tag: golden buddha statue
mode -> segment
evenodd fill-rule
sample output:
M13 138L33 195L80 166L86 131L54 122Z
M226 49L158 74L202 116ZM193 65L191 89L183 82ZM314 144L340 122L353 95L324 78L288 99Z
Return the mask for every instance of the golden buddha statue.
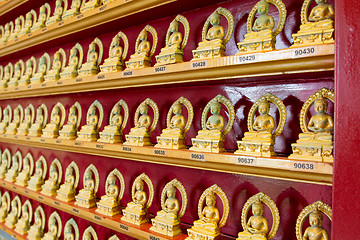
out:
M7 149L5 149L3 153L2 153L0 169L0 179L4 179L6 174L10 168L11 164L11 155L9 150Z
M177 179L173 179L171 182L167 183L165 187L162 192L161 199L161 204L162 210L157 212L156 218L151 219L152 223L150 230L169 236L173 237L181 234L181 230L179 226L180 222L180 218L183 216L186 209L187 203L187 197L185 189L181 183ZM182 199L182 204L181 207L179 201L176 197L176 189L179 189Z
M66 169L65 174L65 179L64 183L60 186L59 190L57 190L57 194L56 198L66 202L69 202L75 200L76 189L78 185L79 179L79 171L78 167L74 161L72 161L68 166Z
M40 57L38 66L37 71L30 79L31 84L38 84L44 82L45 78L45 76L50 69L51 65L51 62L50 57L48 53L45 53Z
M21 105L19 104L14 110L12 122L10 123L9 124L5 131L6 134L10 134L14 135L17 133L17 129L22 121L23 121L24 115L24 111Z
M88 208L92 208L96 206L96 194L98 190L99 182L99 176L98 172L96 168L92 163L85 171L83 179L83 189L80 190L78 195L75 196L76 201L75 204L81 207Z
M259 52L264 52L271 51L275 50L276 37L282 30L284 26L287 12L284 3L280 0L276 1L264 0L260 0L253 8L250 13L247 20L247 34L245 34L243 41L237 44L239 49L237 55L241 54L245 54ZM273 17L267 13L269 12L270 3L274 5L278 9L279 13L279 20L278 24L274 30L275 22ZM254 22L256 11L259 15Z
M8 191L6 191L1 197L0 215L0 223L6 222L5 221L5 220L7 216L10 211L11 204L10 201L10 196Z
M3 87L1 88L6 88L8 87L8 83L12 77L14 72L14 68L12 63L9 62L5 67L4 70L4 75L2 79L0 81L0 85Z
M5 220L5 226L6 226L11 229L12 229L16 226L15 225L20 217L21 213L21 202L19 196L15 196L15 197L11 202L11 210L7 216Z
M114 216L118 214L120 214L120 201L122 198L124 193L125 185L124 179L122 175L119 171L118 169L115 169L111 172L110 172L106 180L105 186L105 190L106 194L102 196L100 201L97 203L98 209L97 207L96 211L102 214L110 216ZM116 183L116 179L118 179L120 184L120 190L119 187Z
M45 127L43 130L43 135L42 133L41 137L48 138L57 138L59 135L59 131L62 127L64 123L66 114L65 108L62 103L58 102L53 108L51 114L50 121Z
M34 123L32 124L30 129L29 130L28 136L32 136L39 137L42 135L43 128L46 126L47 122L48 113L47 108L45 104L43 104L37 108L36 113L36 119Z
M310 5L312 1L304 1L301 11L301 24L300 29L297 33L292 35L294 40L294 44L290 47L300 47L312 45L321 44L334 43L333 35L334 29L334 23L333 21L335 13L333 6L327 3L327 0L315 0L317 5L318 6L313 7L308 17L307 15Z
M162 48L160 54L156 56L156 62L155 66L158 66L170 64L183 62L183 50L187 43L189 35L190 29L189 23L185 17L181 15L177 15L177 17L171 22L166 35L166 47ZM184 39L182 34L179 30L179 23L182 23L184 30Z
M137 38L135 46L135 52L132 56L131 54L129 61L126 62L126 65L127 69L137 69L141 68L150 67L151 65L151 58L155 52L157 45L157 43L158 39L156 30L151 26L147 25L140 33ZM153 43L152 45L148 40L148 32L152 33Z
M192 138L193 146L189 149L193 151L214 152L218 153L224 151L223 145L224 141L224 137L231 129L233 125L235 117L235 112L234 108L232 104L228 99L221 95L218 95L210 101L209 101L203 111L201 120L202 130L199 130L196 138ZM228 122L225 126L225 121L224 117L220 114L221 110L221 103L226 106L228 113ZM208 117L209 110L212 115Z
M62 72L60 74L60 79L64 79L75 78L78 76L78 69L81 67L83 59L83 51L82 47L78 42L71 50L69 59L68 66L64 68ZM74 0L73 2L76 1L78 0Z
M202 41L198 45L197 49L192 51L193 53L193 60L197 60L201 59L221 57L225 56L226 45L230 39L232 35L234 28L234 20L232 15L230 11L224 8L219 7L209 16L204 25L202 31ZM221 16L225 17L228 23L227 33L225 35L225 30L223 26L220 25ZM211 26L209 29L209 24Z
M23 161L22 165L22 169L21 171L16 178L16 185L22 186L25 187L27 186L31 176L33 172L34 165L33 158L31 154L32 153L28 153L22 161Z
M245 132L243 139L241 141L237 141L238 149L235 153L236 154L254 156L271 157L276 155L274 151L275 138L280 135L283 130L286 120L287 113L286 112L286 108L281 99L270 93L267 93L255 102L250 110L248 117L248 126L249 132ZM278 108L280 116L278 126L274 132L275 122L273 117L269 114L270 108L270 102L274 104ZM255 117L256 111L257 109L259 113L259 116Z
M86 228L83 234L82 240L98 240L98 238L96 232L92 226L88 226L90 227Z
M299 215L296 224L296 236L298 240L330 240L328 233L326 229L322 227L323 213L331 220L332 218L332 210L330 206L326 204L321 201L317 201L305 207ZM310 226L306 228L303 233L303 227L305 220L309 215L309 222Z
M9 104L5 109L4 107L2 121L0 123L0 133L3 134L6 132L6 129L9 125L12 119L12 110L10 106Z
M83 76L94 75L98 74L99 70L99 66L102 60L103 54L103 46L101 41L99 38L95 38L93 42L90 43L89 48L87 55L87 60L86 62L82 64L81 68L79 70L79 76Z
M8 41L15 39L19 36L18 35L23 27L24 27L25 21L25 19L23 15L21 15L15 19L15 24L14 29L10 35L8 39Z
M26 136L27 135L29 130L34 122L35 118L35 110L32 104L29 104L29 106L25 108L24 113L24 118L23 120L18 127L16 135Z
M30 228L28 232L27 238L30 240L39 240L43 237L43 233L45 225L45 213L42 207L40 206L38 206L34 213L34 222L32 226Z
M54 13L53 14L46 22L46 24L47 26L52 24L56 22L60 22L62 19L63 14L64 14L68 7L68 1L66 0L56 0Z
M180 97L177 101L175 101L169 110L167 117L167 128L162 130L161 136L157 136L157 143L154 147L173 149L181 149L186 148L185 143L185 135L191 126L193 119L194 111L193 113L193 108L190 101L184 97ZM184 105L187 110L188 119L186 120L182 113L182 109Z
M77 135L77 132L80 125L82 113L82 110L80 105L77 101L75 104L70 107L68 118L68 121L66 125L63 125L63 127L59 132L59 139L67 139L71 140L76 139Z
M125 135L126 141L123 145L142 146L148 146L152 145L151 140L151 133L155 128L158 122L159 115L159 111L157 105L152 99L148 98L142 102L138 107L136 111L134 121L135 127L131 128L129 135ZM152 109L154 118L151 123L151 117L148 115L149 105Z
M27 34L31 32L31 27L32 29L33 24L35 24L37 20L37 15L35 11L33 9L26 14L24 27L21 29L18 35L19 38L21 36Z
M55 210L50 216L48 222L48 232L44 234L42 240L55 240L60 239L62 228L62 223L61 219L59 215Z
M105 58L103 65L100 66L101 72L111 72L122 71L124 67L124 61L126 58L128 51L129 44L126 35L122 32L120 31L112 40L109 50L109 56L106 60ZM120 44L121 38L123 42L123 46L120 45Z
M79 240L79 230L78 226L73 218L72 218L66 222L64 229L64 240Z
M56 52L55 52L52 65L52 68L48 70L45 76L45 81L56 81L60 79L60 74L65 67L66 65L66 55L65 51L61 48ZM64 0L59 0L62 1Z
M95 100L89 108L87 113L86 122L87 124L81 127L81 130L77 132L78 138L77 136L76 140L81 141L96 141L98 138L98 132L103 120L104 113L103 112L103 108L100 102L96 100Z
M15 63L14 68L14 73L13 75L7 83L8 87L16 87L18 84L18 82L24 74L25 70L25 66L23 61L21 60L19 60L19 61Z
M125 101L121 99L114 106L110 114L109 121L109 125L104 127L104 129L100 134L99 133L100 137L97 142L112 143L122 143L122 132L125 127L127 123L129 114L129 110L127 105ZM121 106L123 108L124 116L124 120L122 115L121 114Z
M21 217L15 225L15 231L20 234L23 235L27 234L27 233L30 228L30 224L32 220L32 216L33 212L32 206L29 200L26 200L24 204L22 205L21 210Z
M81 6L82 8L83 2L86 0L73 0L71 4L70 9L67 9L63 15L63 20L70 18L77 15L81 13L80 10Z
M334 102L334 92L326 88L322 88L314 94L309 97L303 106L300 115L300 125L303 133L299 133L299 139L296 143L292 144L293 153L288 157L292 159L306 160L333 163L333 137L332 133L334 125L332 117L327 113L328 103L326 98ZM307 124L307 115L312 105L314 105L314 109L316 114L311 117L309 122Z
M101 5L102 4L102 0L84 0L82 6L80 10L82 13L95 8Z
M147 209L151 206L153 199L154 194L154 190L153 185L149 177L144 173L136 178L133 184L132 189L132 202L128 203L126 208L123 211L123 216L121 220L140 226L141 225L148 222ZM148 188L149 194L144 191L144 182L146 183Z
M107 240L121 240L115 235L114 235Z
M55 158L51 164L49 170L49 179L45 181L44 186L43 184L41 193L45 195L51 196L55 196L61 182L62 176L62 168L61 164L59 160Z
M34 22L33 26L31 27L31 31L35 31L39 29L44 28L46 25L46 23L50 17L51 9L49 4L47 3L46 3L40 7L37 22Z
M11 166L10 168L5 175L5 180L11 182L15 182L16 178L21 170L22 164L22 157L20 151L18 151L13 155L12 160Z
M199 220L194 221L194 225L188 230L188 236L185 240L205 239L214 240L220 233L220 228L224 226L228 217L229 211L229 202L225 194L221 188L214 184L214 185L206 189L201 196L199 202L198 206L198 210ZM216 195L219 196L223 204L223 213L221 218L220 212L216 206ZM206 206L204 208L204 201Z
M39 156L41 157L36 161L35 166L35 171L34 175L30 177L27 188L33 191L40 191L44 182L45 176L46 178L47 168L47 163L44 157L43 156Z
M2 35L0 41L5 43L6 42L7 42L10 36L13 31L14 27L14 23L11 21L5 25L3 34Z
M31 83L31 78L35 75L36 71L36 59L33 57L32 57L26 61L26 69L25 73L20 79L17 84L21 86L28 85ZM39 65L40 67L40 64Z

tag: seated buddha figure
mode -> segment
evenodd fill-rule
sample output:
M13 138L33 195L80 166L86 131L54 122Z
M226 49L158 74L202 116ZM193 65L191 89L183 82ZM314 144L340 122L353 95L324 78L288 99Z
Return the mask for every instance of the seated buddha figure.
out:
M26 63L26 69L25 73L20 79L18 82L19 82L19 85L27 85L31 83L31 79L33 76L34 71L34 67L37 67L33 65L33 61L30 59L28 59ZM44 58L43 61L45 60ZM39 65L40 67L40 64Z
M31 240L41 239L43 236L43 227L45 224L44 222L43 224L43 219L41 215L42 214L39 209L38 207L34 213L34 222L32 226L30 228L28 232L28 239Z
M71 4L70 9L66 10L64 14L63 13L63 17L64 21L66 19L77 15L80 14L80 9L82 5L83 0L73 0Z
M239 233L238 236L237 240L267 240L266 234L267 234L269 230L268 223L267 219L262 215L264 210L264 208L263 204L259 201L258 201L252 204L252 210L253 216L251 216L248 220L246 229L244 229L244 231Z
M45 4L40 7L40 8L38 17L37 22L34 23L31 29L31 31L35 31L46 26L46 22L48 19L49 14L50 16L50 6L48 9Z
M32 124L32 120L31 111L30 107L26 107L24 111L24 117L23 121L19 126L17 130L17 135L22 135L26 136L28 133L28 131Z
M41 137L47 137L54 138L58 137L59 134L60 122L61 124L60 108L58 105L55 105L52 110L50 121L45 127L43 130L43 133Z
M5 180L11 182L15 182L17 175L18 177L19 171L19 159L17 154L15 154L12 159L12 163L10 168L5 175Z
M202 211L202 215L201 219L194 221L194 225L192 229L197 230L201 232L208 233L213 235L217 235L220 231L219 226L218 228L218 223L220 219L220 216L218 208L216 206L216 199L215 195L212 193L206 196L205 201L206 206L204 207Z
M271 33L275 25L274 18L270 15L268 14L269 10L269 3L265 0L261 0L258 4L257 11L259 15L259 16L255 21L253 25L252 30L257 33L253 33L253 35L259 37L263 35L264 34L268 34L269 30Z
M23 160L23 164L21 172L20 172L16 178L16 184L22 186L26 187L31 176L31 167L30 162L31 160L27 157L26 156Z
M175 225L179 223L178 214L180 207L179 201L176 197L176 188L172 185L167 188L166 193L166 197L167 197L164 204L165 208L158 212L156 217L159 221L160 219L169 224L171 224Z
M119 202L119 195L120 191L119 187L116 183L116 176L112 171L108 177L105 184L106 184L105 190L106 194L102 196L100 201L97 204L98 207L96 211L103 214L110 216L114 216L120 213Z
M89 48L87 56L87 62L83 63L80 69L79 70L79 76L95 75L98 73L99 69L98 64L99 54L100 48L98 51L97 49L97 45L94 40L89 46Z
M162 131L162 135L172 137L182 137L183 133L183 130L186 123L185 117L182 114L182 105L179 103L178 103L173 106L173 116L171 117L170 124L167 128Z
M31 206L30 202L26 201L23 206L22 209L21 217L18 221L15 226L15 231L23 235L27 234L28 231L30 227L31 218L32 214L32 209L28 209L32 207ZM30 212L31 210L31 214Z
M64 2L64 5L66 0L56 0L54 14L53 12L53 16L52 16L46 21L46 25L50 25L56 22L58 22L62 20L62 16L64 12L64 8L62 3Z
M126 209L128 211L135 213L139 215L144 215L146 211L145 207L147 200L147 195L145 191L144 190L144 184L143 180L139 179L134 183L135 185L135 189L136 191L134 196L132 200L134 201L128 203Z
M161 51L160 55L162 54L175 52L180 51L181 51L180 47L183 39L182 34L183 33L179 32L179 22L177 21L172 21L169 28L170 34L169 39L166 44L166 47L161 49Z
M86 140L86 136L92 136L90 140L91 141L93 141L97 139L98 137L98 128L99 116L97 115L96 106L92 105L89 109L87 119L87 124L81 127L81 129L77 134L78 136L76 140Z
M47 66L48 64L45 55L41 56L39 62L37 72L30 78L31 84L38 83L42 83L44 81L46 73L47 73L48 66Z
M222 138L222 131L224 127L225 124L224 117L220 115L221 108L221 104L217 102L215 102L211 104L210 110L212 115L207 119L206 124L206 128L202 130L199 130L198 134L196 138L203 139L215 139L217 140Z
M45 181L44 186L43 184L41 193L45 195L52 196L54 196L55 195L57 190L59 187L59 173L56 165L54 162L50 165L49 172L49 179Z
M77 110L75 106L74 105L70 107L68 118L68 121L59 132L59 138L64 139L71 139L71 140L76 138L77 131L78 125L77 127L78 117Z
M19 60L16 64L15 62L14 69L14 73L12 79L11 77L8 83L8 87L16 87L18 84L18 82L22 76L23 70L21 68L23 67L20 65L20 61Z
M10 36L9 36L8 40L16 39L18 36L18 35L22 28L25 20L24 19L22 15L18 17L15 20L15 24L14 29Z
M309 220L310 226L307 228L306 229L303 236L303 240L328 240L330 239L327 232L322 226L323 215L322 214L320 211L317 210L312 212L309 215Z
M56 51L58 52L55 52L53 60L52 67L47 73L45 77L45 80L48 81L56 81L60 79L60 72L61 72L63 67L62 58L60 51Z
M119 104L116 104L113 109L111 113L110 124L104 127L104 131L100 132L100 137L99 142L110 142L108 143L122 142L122 131L121 127L123 122L123 118L121 114L121 108Z
M33 16L32 12L29 12L26 14L24 27L21 29L18 35L19 37L26 34L31 32L31 27L32 27L34 22L33 21Z
M206 41L200 42L199 45L198 50L204 48L220 46L224 45L223 44L223 39L225 35L224 27L220 25L220 18L221 20L220 13L219 15L216 11L210 15L210 23L212 27L208 29L206 36Z
M65 173L65 179L64 183L60 186L59 190L57 190L57 198L63 201L69 202L74 200L75 199L76 189L75 183L76 181L76 176L74 176L74 169L72 166L68 166Z
M78 76L78 66L79 62L78 51L75 47L73 47L70 52L69 63L68 61L68 66L64 68L64 69L60 74L61 78L65 79L68 78L76 78L74 77Z
M10 117L10 112L9 108L5 108L3 111L3 118L1 122L0 123L0 133L4 134L6 132L6 128L7 128L11 120Z
M42 133L43 128L45 119L44 117L43 108L39 107L38 109L37 107L36 118L35 123L32 124L30 129L29 130L29 136L35 136L40 137Z
M8 83L12 77L13 73L13 67L11 63L9 63L4 69L4 75L2 79L0 79L0 85L2 88L6 88L8 87Z
M148 105L144 104L143 103L140 107L139 111L141 115L138 119L134 128L131 128L129 135L136 135L145 136L149 136L149 128L151 124L151 119L149 115L148 114Z
M84 12L92 9L99 6L101 2L100 0L84 0L83 6L81 8L81 12Z
M96 206L96 188L95 190L96 185L95 181L93 177L93 172L89 169L87 169L84 174L84 176L83 189L80 190L78 195L74 197L76 200L75 204L82 207L91 208Z
M21 121L20 108L18 107L14 109L14 113L12 122L10 123L6 129L5 133L7 134L11 134L15 135L17 133L17 129L19 126Z
M0 39L0 41L7 42L13 30L13 22L9 22L11 23L8 23L5 25L3 34Z
M132 56L131 54L129 61L126 62L127 69L134 69L146 67L150 66L151 62L151 44L148 39L148 32L145 28L139 34L135 48L135 52ZM153 36L156 37L158 36Z
M3 154L2 156L0 168L0 179L4 179L5 178L5 174L7 173L10 166L10 163L11 159L9 159L7 154Z
M48 223L48 232L45 233L42 239L43 240L55 240L59 239L58 234L59 229L58 224L55 217L50 217Z
M17 223L19 216L19 214L21 210L21 204L19 198L14 198L11 202L11 210L10 212L7 216L5 220L5 225L10 228L14 228L16 223Z
M104 60L104 64L100 66L101 72L107 72L120 71L122 70L124 65L123 56L122 56L124 51L123 47L120 44L121 39L117 34L113 39L113 40L110 46L109 52L109 56L108 58Z
M120 37L116 36L114 39L114 41L110 47L111 49L111 51L109 55L109 59L106 59L105 62L114 59L114 58L119 59L122 57L123 52L123 48L120 44Z
M5 195L4 193L1 198L0 216L0 221L2 224L5 220L9 212L10 208L10 198L7 192L7 195L5 191Z
M44 167L42 162L40 159L36 161L35 168L35 172L33 176L32 175L29 181L28 180L28 184L27 188L31 189L29 190L37 191L41 190L41 187L44 183L44 177L43 179L44 171Z
M300 32L304 30L311 30L328 29L332 29L333 27L333 21L335 13L333 6L329 4L327 4L327 0L315 0L317 4L317 6L316 6L312 9L308 18L309 22L300 26Z

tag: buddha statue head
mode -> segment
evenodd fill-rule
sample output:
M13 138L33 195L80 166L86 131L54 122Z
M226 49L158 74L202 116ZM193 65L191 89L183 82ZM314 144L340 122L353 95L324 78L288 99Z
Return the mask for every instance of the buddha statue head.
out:
M317 113L322 113L326 112L328 107L328 103L326 99L321 95L319 95L316 98L315 102L314 100L314 108Z
M211 112L213 115L217 115L220 114L221 108L221 104L219 102L215 102L211 104L210 108Z
M144 104L141 104L139 111L140 111L140 114L145 115L148 113L148 105Z
M214 207L216 203L216 197L212 191L211 193L207 195L205 201L207 206L212 207Z
M171 185L167 187L166 193L168 198L174 198L176 193L176 188L172 185Z
M264 205L260 202L262 201L257 201L253 203L252 206L252 212L254 216L258 216L262 215L264 210Z
M173 20L170 24L169 30L172 32L178 32L179 26L179 22L175 20Z
M136 179L135 186L136 190L138 191L142 191L144 187L144 183L143 180L139 179L137 181Z
M264 98L261 98L258 106L258 110L261 115L264 115L269 113L270 107L270 103L265 99L267 98L262 97Z
M144 28L140 33L139 38L142 42L143 41L147 40L148 36L148 34L146 30Z
M182 105L180 103L176 102L173 106L173 110L172 108L173 112L173 114L177 115L180 114L181 114L182 110Z
M210 15L210 21L211 25L216 26L214 25L218 25L220 24L220 20L221 18L220 13L219 15L216 11L214 12Z
M318 227L322 225L323 216L321 212L317 210L314 211L309 214L309 222L312 227Z
M258 4L257 10L259 15L263 15L268 13L269 9L269 3L265 0L261 0Z

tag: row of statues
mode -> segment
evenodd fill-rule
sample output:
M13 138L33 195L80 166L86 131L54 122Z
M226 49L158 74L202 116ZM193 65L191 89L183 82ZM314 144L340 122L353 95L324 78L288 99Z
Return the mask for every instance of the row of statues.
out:
M124 129L130 116L128 106L124 100L118 101L112 108L109 118L109 124L100 131L104 116L104 111L100 102L96 100L89 107L86 117L86 125L80 126L82 111L81 105L77 101L69 110L67 123L65 125L66 112L65 107L59 101L52 109L49 122L47 106L43 104L37 108L36 113L32 103L24 110L20 104L13 111L9 105L3 109L0 125L0 134L23 136L32 136L46 138L55 138L82 141L97 141L103 143L122 143ZM326 88L322 88L308 98L301 109L300 118L300 126L302 131L297 142L292 144L293 153L288 157L294 159L333 163L333 118L327 113L328 101L334 102L334 92ZM262 157L272 157L276 155L274 150L275 140L282 132L284 128L287 114L285 106L281 99L270 93L266 93L253 104L248 115L247 122L248 129L241 141L237 141L238 148L234 154ZM216 153L220 153L226 151L223 147L225 136L232 128L235 117L235 111L232 103L225 96L219 95L208 102L202 113L201 122L202 129L198 131L197 136L191 139L192 145L189 150ZM177 149L186 149L185 136L192 124L194 113L191 102L183 96L173 103L168 112L166 120L166 127L157 138L156 148ZM159 119L159 110L156 103L147 97L138 107L135 112L134 125L125 136L126 141L122 144L133 146L152 146L151 137L152 133L156 127ZM276 106L279 116L276 124L274 117L270 115L271 104ZM315 114L309 117L309 110L313 105ZM224 105L226 110L221 110ZM152 113L148 112L151 107ZM182 111L187 110L185 115Z
M151 59L156 50L158 38L156 30L148 24L137 37L135 45L135 53L125 62L129 45L127 37L123 32L119 32L113 39L109 48L109 56L102 65L103 47L101 40L97 38L89 45L86 62L83 63L83 47L78 42L71 50L67 66L65 51L61 48L55 53L51 64L50 56L45 52L39 60L38 67L36 59L32 57L25 62L21 60L14 64L10 63L0 69L0 82L3 88L20 85L27 85L33 83L40 83L44 81L55 81L61 79L75 78L81 76L95 75L101 73L120 71L124 69L137 69L151 66ZM275 49L276 36L281 32L284 26L286 15L285 4L280 0L272 1L260 0L250 12L247 24L247 33L243 42L238 43L239 50L238 54L242 54L271 51ZM301 20L302 24L298 33L294 34L294 43L292 47L298 47L318 44L333 43L333 25L334 11L332 6L326 3L326 0L316 0L317 6L313 8L308 17L307 14L311 1L305 0L301 12ZM234 27L234 20L231 12L224 8L218 7L208 18L203 28L202 35L202 40L198 45L197 49L193 51L193 57L192 61L207 58L225 57L226 45L232 35ZM190 29L187 19L179 14L171 23L166 35L166 45L156 57L156 66L183 62L183 50L188 41ZM268 14L270 4L275 5L280 12L278 25L275 29L275 19ZM36 22L32 28L27 27L21 28L19 19L15 25L14 29L20 29L18 33L27 32L31 29L42 27L44 23ZM7 41L11 36L11 24L7 24L2 32L2 41ZM89 9L97 4L99 0L84 1L83 8ZM227 32L220 24L221 16L225 17L228 22ZM62 1L65 5L66 0L57 0L57 6L64 8ZM32 10L28 15L31 22L36 13ZM41 8L45 13L49 6L46 2ZM79 12L67 10L63 17L71 16L66 12L70 11L74 14ZM72 5L76 2L80 7L82 0L74 0ZM183 26L184 33L180 32L179 28L180 22ZM148 34L152 35L152 44L148 38ZM62 17L52 17L48 20L54 19L62 19ZM258 12L258 17L254 22L256 11ZM24 26L30 26L26 20Z
M76 194L80 176L78 166L73 160L66 169L64 182L60 186L62 173L60 162L56 159L50 164L49 177L45 182L46 170L46 160L41 156L35 163L35 170L31 169L34 164L30 153L20 160L21 155L18 151L13 157L11 166L5 174L5 181L9 181L49 196L54 196L58 199L65 202L71 202L75 200L75 205L86 208L93 208L97 206L96 212L108 216L113 216L121 214L120 202L125 190L124 178L118 169L111 171L106 178L105 187L105 193L97 203L97 193L99 185L99 175L95 166L91 163L85 170L83 180L83 188ZM273 200L265 194L261 192L248 199L243 208L241 216L241 221L244 231L239 233L238 240L271 239L275 236L280 222L279 210ZM228 198L221 188L215 184L204 191L199 199L198 208L199 220L194 221L193 225L188 231L188 239L213 239L220 234L220 228L226 224L230 208ZM185 188L178 179L173 179L165 185L161 193L161 209L151 221L152 225L150 230L164 235L175 236L181 234L180 221L186 210L188 200ZM150 222L147 209L151 206L154 196L154 189L151 179L143 172L134 180L131 190L132 201L122 210L122 221L137 225L141 225ZM296 229L299 240L329 240L327 232L321 225L323 211L331 220L331 208L322 202L318 201L306 207L299 216ZM21 221L20 215L21 203L17 196L11 203L11 212L10 208L10 198L5 194L1 197L0 218L8 226L12 228L19 228L21 234L41 236L44 228L44 216L38 216L38 221L43 222L35 230L29 226L31 219L30 213L26 213L26 219ZM2 161L0 166L2 173L7 170L7 164L10 160L9 150L5 149L2 155ZM265 204L270 210L273 220L271 229L267 220L263 215ZM309 216L310 226L302 233L304 219ZM216 203L218 197L221 201L223 210L221 215ZM247 218L251 208L252 216ZM27 206L26 210L31 211L31 207ZM51 230L50 225L55 225L49 222L49 231ZM22 161L22 169L18 167ZM37 217L35 212L35 224Z

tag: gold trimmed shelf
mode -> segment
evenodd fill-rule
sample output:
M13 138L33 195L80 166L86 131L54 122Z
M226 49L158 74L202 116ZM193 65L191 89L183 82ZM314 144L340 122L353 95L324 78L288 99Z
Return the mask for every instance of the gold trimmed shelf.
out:
M2 0L4 1L0 3L0 16L1 16L10 11L30 0Z
M154 67L110 73L71 79L67 79L56 81L0 89L0 100L51 95L116 89L149 86L155 86L173 84L198 82L205 81L228 80L249 77L270 76L268 75L277 76L301 73L334 71L334 54L335 48L334 44L329 44L298 48L286 49L264 53L259 53L236 56L229 56L218 58L197 61L193 61L158 67Z
M12 143L20 145L44 148L55 150L64 151L116 158L176 166L222 172L263 177L315 183L325 185L332 185L332 177L333 165L326 163L299 161L291 160L285 157L274 157L270 158L260 157L252 157L237 155L230 153L207 153L190 151L187 149L181 150L163 149L152 147L143 147L129 146L121 144L113 144L93 142L84 142L73 140L67 140L25 136L9 135L4 134L0 138L0 142Z

